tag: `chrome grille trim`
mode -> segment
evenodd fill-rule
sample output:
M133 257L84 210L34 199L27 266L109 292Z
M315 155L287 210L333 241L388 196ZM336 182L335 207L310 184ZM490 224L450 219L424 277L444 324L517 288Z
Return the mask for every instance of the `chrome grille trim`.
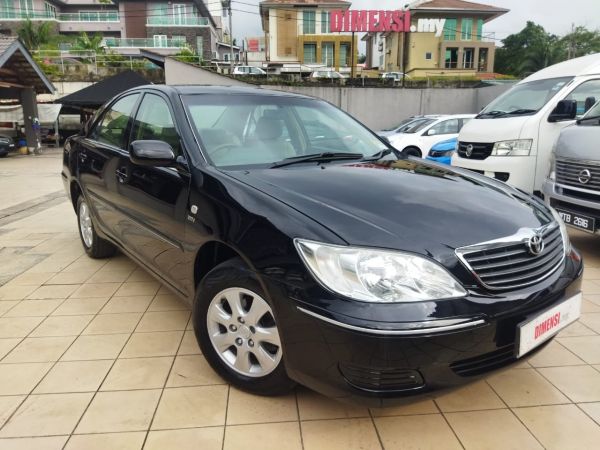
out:
M588 190L592 192L596 191L600 191L600 164L598 161L576 160L565 158L557 158L555 162L556 183L567 186L571 186ZM590 173L591 177L590 182L584 183L579 182L579 176L580 172L587 169Z
M566 256L564 244L558 223L554 222L537 229L523 228L513 235L495 240L456 249L455 253L460 261L473 275L483 287L492 290L505 290L523 287L538 283L552 274L561 266ZM540 255L530 255L527 247L527 243L534 234L542 234L546 246Z

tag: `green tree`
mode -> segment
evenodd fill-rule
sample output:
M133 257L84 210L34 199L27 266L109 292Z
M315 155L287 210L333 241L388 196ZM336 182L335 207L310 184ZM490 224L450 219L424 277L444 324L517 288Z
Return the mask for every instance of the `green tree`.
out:
M78 50L83 50L91 52L100 53L104 53L104 48L102 44L103 37L98 34L91 36L89 36L86 32L82 32L77 38L73 47Z
M17 35L21 40L28 50L38 50L40 46L48 43L52 38L54 34L53 26L51 22L42 22L35 26L33 22L28 18L20 25L17 31Z
M565 49L568 57L572 58L600 52L600 31L598 30L592 31L582 26L578 26L570 33L566 35L561 39L561 43Z

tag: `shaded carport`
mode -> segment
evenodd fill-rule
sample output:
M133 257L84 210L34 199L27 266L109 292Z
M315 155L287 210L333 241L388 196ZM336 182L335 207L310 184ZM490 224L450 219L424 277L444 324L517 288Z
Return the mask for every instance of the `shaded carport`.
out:
M45 93L54 94L56 90L54 86L34 60L29 52L18 38L12 38L0 37L0 100L19 101L23 109L23 115L27 145L31 151L35 149L40 145L38 134L35 129L40 127L34 125L34 121L38 116L36 95Z

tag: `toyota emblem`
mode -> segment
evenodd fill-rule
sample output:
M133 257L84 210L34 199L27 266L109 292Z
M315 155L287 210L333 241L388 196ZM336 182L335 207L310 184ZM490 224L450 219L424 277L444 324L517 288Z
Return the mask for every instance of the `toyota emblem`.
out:
M544 243L543 239L539 234L535 234L528 240L527 245L528 249L531 254L535 256L539 255L543 252L544 248Z
M586 184L590 181L592 177L591 172L587 169L583 169L585 170L581 170L578 175L578 179L581 184Z
M472 144L468 144L466 147L466 155L467 157L471 157L474 148Z

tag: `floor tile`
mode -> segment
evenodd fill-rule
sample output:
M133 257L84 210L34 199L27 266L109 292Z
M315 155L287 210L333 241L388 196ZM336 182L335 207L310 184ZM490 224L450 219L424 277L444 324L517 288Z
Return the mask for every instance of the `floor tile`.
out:
M567 349L556 340L551 342L543 349L530 358L529 362L532 366L537 368L542 367L565 366L584 364L584 361Z
M583 314L579 320L580 322L597 333L600 333L600 312L593 312Z
M30 294L36 290L39 286L17 285L6 285L0 287L0 300L20 300L26 298Z
M150 431L147 438L144 450L165 450L169 449L186 450L222 450L223 436L224 432L222 427L209 427L205 428L195 428L176 430L168 430ZM265 442L264 435L260 442ZM247 450L247 443L242 447Z
M342 419L340 420L323 420L302 422L301 429L305 450L328 450L381 449L375 428L371 419Z
M2 427L12 414L23 401L25 399L25 395L18 395L14 396L0 396L0 428ZM1 449L1 443L0 446Z
M568 403L569 399L564 395L534 369L529 369L515 370L513 369L500 372L488 378L488 382L495 391L506 403L510 407L542 405Z
M0 449L5 450L62 450L64 444L67 440L69 436L54 436L50 437L22 438L14 438L0 439Z
M496 394L484 380L478 382L469 384L462 387L439 396L434 399L442 412L467 411L504 408L505 406L501 399Z
M52 300L25 300L21 301L9 311L5 313L4 317L44 317L52 313L65 299L54 299ZM9 303L7 302L0 302L0 304Z
M537 442L535 438L508 409L484 411L447 413L446 417L450 425L466 449L506 450L541 449L544 448Z
M99 434L77 435L72 435L64 449L65 450L141 450L145 436L145 432L126 432L124 433L109 433ZM165 450L169 447L165 447Z
M389 449L395 449L412 448L437 450L442 449L446 450L462 448L456 437L441 414L429 414L427 415L406 416L398 417L384 417L375 419L375 424L381 438L384 448Z
M29 394L38 383L50 369L53 363L24 363L22 364L0 364L0 395L6 395Z
M6 313L16 306L18 304L22 302L23 301L15 300L8 300L4 301L0 301L0 316L4 315Z
M72 393L64 394L30 395L0 431L0 437L25 437L59 435L65 435L71 433L90 401L93 394L89 393Z
M14 338L27 336L43 319L43 317L28 317L6 318L0 318L0 338Z
M596 402L594 403L580 403L578 406L600 426L600 402Z
M106 270L102 269L92 275L86 282L93 283L106 283L115 282L122 283L128 278L129 274L127 271L111 270Z
M44 337L26 338L19 344L4 358L2 362L7 363L46 362L57 361L67 349L75 339L74 335L65 337Z
M600 335L594 336L585 336L575 337L559 338L559 342L568 349L589 364L600 364Z
M600 373L589 366L572 366L570 367L558 367L538 369L540 373L574 402L579 402L600 401Z
M99 314L92 320L83 332L82 335L101 334L106 334L129 333L133 332L142 315L141 313L121 313L119 314Z
M578 321L576 321L563 330L561 330L557 336L560 338L582 336L594 336L598 334Z
M184 336L182 340L178 351L178 355L190 355L201 354L201 351L193 331L185 331Z
M228 386L204 386L199 387L171 388L165 389L159 405L151 428L155 430L160 429L185 428L224 425Z
M71 297L76 298L104 297L109 297L113 295L118 290L122 283L87 283L82 285L75 291L71 293Z
M99 335L79 336L61 359L65 361L82 360L111 359L116 358L127 341L129 334L114 334L110 335Z
M44 285L60 285L75 284L79 285L84 283L93 275L93 271L82 271L64 272L58 273L48 280L44 282Z
M1 359L13 349L16 345L20 343L22 339L20 338L2 338L4 339L0 339L0 359Z
M581 312L584 313L580 319L584 324L586 320L581 320L581 319L585 318L586 314L591 313L600 313L600 306L589 300L588 300L584 297L581 307ZM597 330L594 331L598 332Z
M97 360L93 361L88 361L58 362L48 373L36 388L33 393L56 393L79 392L95 392L108 372L112 364L112 360Z
M116 313L141 313L145 312L152 301L152 296L125 296L121 297L113 297L104 307L101 312L101 314Z
M33 337L70 336L79 335L92 319L93 315L75 315L73 316L51 316L46 318L29 336Z
M150 295L154 296L159 289L160 285L158 282L154 281L130 282L128 281L121 285L121 286L115 294L115 296L125 296L146 295Z
M33 272L25 272L20 275L12 279L10 282L11 285L17 285L24 286L29 285L40 286L55 275L55 272L41 272L37 273Z
M163 388L173 361L173 357L158 357L154 358L144 358L122 359L117 360L111 370L103 384L101 389L102 391L115 390L147 389L159 389Z
M147 312L145 313L136 329L136 332L148 332L171 331L185 330L190 316L190 311L169 311L167 312Z
M321 395L305 388L298 388L297 395L300 420L336 419L339 418L352 418L369 417L369 412L367 408L359 406L345 404L338 401Z
M173 294L162 294L160 295L156 295L153 300L148 309L148 311L169 311L186 310L190 310L190 306L184 301Z
M227 413L227 425L251 424L256 423L279 422L298 421L298 416L295 393L282 396L268 397L255 395L241 391L232 387L229 394Z
M102 392L97 393L76 429L75 434L98 433L128 431L140 431L147 430L159 399L161 390L138 390L134 391Z
M187 355L183 356L177 356L167 382L167 387L178 387L203 385L222 384L226 383L210 366L202 355Z
M147 272L142 268L141 267L137 267L136 269L131 272L127 280L127 281L132 282L146 282L155 281L155 279Z
M550 450L579 449L588 449L597 448L600 441L600 427L575 405L557 405L553 406L544 406L528 408L519 408L514 410L515 413L527 427L533 433L546 449Z
M164 356L174 356L177 352L178 347L182 337L183 332L178 331L176 332L135 333L134 333L121 354L121 358L141 357Z
M398 416L409 415L432 414L438 413L439 411L433 400L429 399L416 400L408 398L406 404L396 406L380 408L371 408L370 410L372 417L381 417Z
M79 286L77 285L51 285L49 286L42 286L37 289L27 296L28 299L65 299L71 295Z
M594 304L598 306L600 306L600 294L591 294L589 295L584 295L584 298ZM598 270L598 273L600 273L600 270Z
M60 315L82 315L97 314L108 301L108 296L103 298L88 298L84 299L76 298L70 298L64 301L52 314L53 316Z
M224 450L235 450L239 449L250 450L301 450L302 446L299 423L297 422L289 422L287 423L278 423L247 425L227 426L225 433Z

